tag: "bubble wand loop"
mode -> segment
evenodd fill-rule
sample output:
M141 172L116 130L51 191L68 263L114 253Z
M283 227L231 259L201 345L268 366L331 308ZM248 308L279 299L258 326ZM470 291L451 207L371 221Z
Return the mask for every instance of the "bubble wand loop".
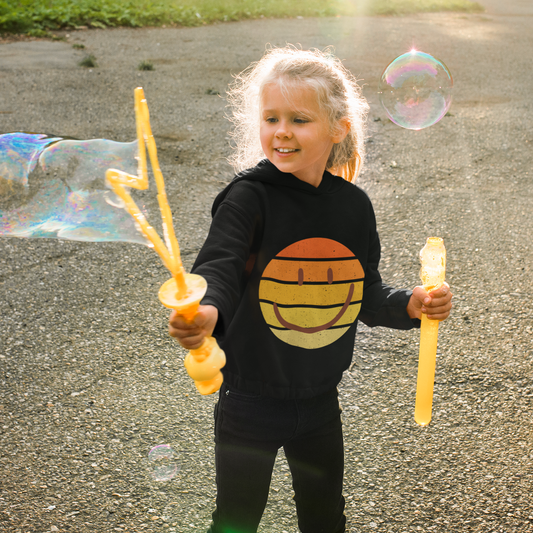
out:
M107 169L106 178L116 194L124 201L126 209L139 225L142 232L153 244L154 248L173 277L160 287L159 296L162 305L176 310L189 321L193 320L201 300L207 289L207 283L201 276L185 273L181 260L179 245L175 235L171 212L166 195L163 176L159 167L156 144L150 127L148 106L144 95L143 88L135 88L135 109L139 158L138 175L136 176L114 169ZM189 375L195 382L197 388L202 395L211 394L219 389L223 379L220 370L225 364L225 356L213 337L206 337L203 343L198 349L192 350L186 355L184 363ZM138 207L125 187L130 187L142 190L148 189L148 183L146 148L150 160L158 192L157 197L161 213L165 244Z
M433 392L435 371L439 321L428 319L427 314L422 314L420 338L419 360L415 409L415 421L422 426L428 425L431 419ZM422 282L426 291L430 291L440 287L445 281L446 253L443 240L437 237L429 237L424 247L420 252L420 259L422 264L421 273Z

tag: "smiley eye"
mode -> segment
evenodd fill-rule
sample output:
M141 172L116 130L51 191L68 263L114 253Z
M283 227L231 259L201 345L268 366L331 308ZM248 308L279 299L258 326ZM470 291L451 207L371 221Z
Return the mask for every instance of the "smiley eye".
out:
M298 271L298 284L299 286L303 285L303 281L304 275L303 269L299 268Z
M333 280L333 272L331 268L328 268L327 274L327 278L328 284L332 284Z

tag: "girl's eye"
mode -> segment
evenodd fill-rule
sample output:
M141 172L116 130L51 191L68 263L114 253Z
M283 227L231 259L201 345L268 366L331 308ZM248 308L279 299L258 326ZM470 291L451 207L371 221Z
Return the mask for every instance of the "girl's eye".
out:
M303 124L308 122L308 120L303 118L296 118L295 117L294 122L298 124Z
M269 117L264 120L268 123L273 123L277 122L277 119L273 117Z

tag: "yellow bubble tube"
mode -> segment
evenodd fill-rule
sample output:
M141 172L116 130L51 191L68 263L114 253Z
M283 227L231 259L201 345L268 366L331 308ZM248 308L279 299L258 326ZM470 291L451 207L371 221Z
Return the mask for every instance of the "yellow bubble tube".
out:
M427 314L422 314L420 337L419 360L415 409L415 422L422 426L428 425L431 420L434 382L435 374L438 334L439 320L428 319ZM436 237L429 237L424 248L420 251L421 269L421 280L426 291L430 291L440 287L445 282L446 254L443 239Z
M137 87L134 92L135 98L135 110L139 156L138 174L136 176L114 169L107 170L106 178L116 194L124 201L125 207L138 224L140 229L153 245L155 250L171 273L173 277L162 286L159 292L159 298L164 306L176 310L188 320L193 320L201 300L205 294L208 285L201 276L185 273L181 259L179 245L173 228L171 212L166 195L164 180L158 163L156 143L150 127L148 106L142 87ZM220 388L223 378L220 369L226 364L225 355L213 337L207 337L199 348L189 352L185 358L184 364L190 377L194 380L197 388L203 395L211 394ZM147 149L158 192L157 197L161 213L165 244L138 207L125 187L145 190L149 186L147 170L146 148Z

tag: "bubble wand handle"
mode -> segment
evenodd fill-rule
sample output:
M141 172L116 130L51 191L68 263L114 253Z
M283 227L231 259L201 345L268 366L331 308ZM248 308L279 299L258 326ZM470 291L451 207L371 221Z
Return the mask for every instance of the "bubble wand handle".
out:
M427 314L422 314L420 337L419 360L415 409L415 422L423 427L431 422L433 394L436 360L439 320L428 319ZM437 237L429 237L424 248L420 251L421 269L421 280L426 291L431 291L441 286L445 281L446 253L443 240Z
M159 292L160 301L164 306L176 310L189 321L193 321L199 305L207 289L207 282L200 276L185 273L181 260L179 246L174 230L171 212L166 195L164 181L158 162L156 144L150 127L148 106L142 88L138 87L135 91L135 109L139 158L138 174L136 176L114 169L107 170L106 178L116 194L124 201L125 207L138 224L142 232L150 241L173 277L162 286ZM189 375L194 381L199 392L204 395L211 394L220 388L223 378L220 370L225 364L225 355L213 337L207 337L199 348L191 351L186 355L184 363ZM165 242L164 243L138 207L125 187L130 187L145 191L149 186L147 168L146 147L158 190L157 196L161 214Z

